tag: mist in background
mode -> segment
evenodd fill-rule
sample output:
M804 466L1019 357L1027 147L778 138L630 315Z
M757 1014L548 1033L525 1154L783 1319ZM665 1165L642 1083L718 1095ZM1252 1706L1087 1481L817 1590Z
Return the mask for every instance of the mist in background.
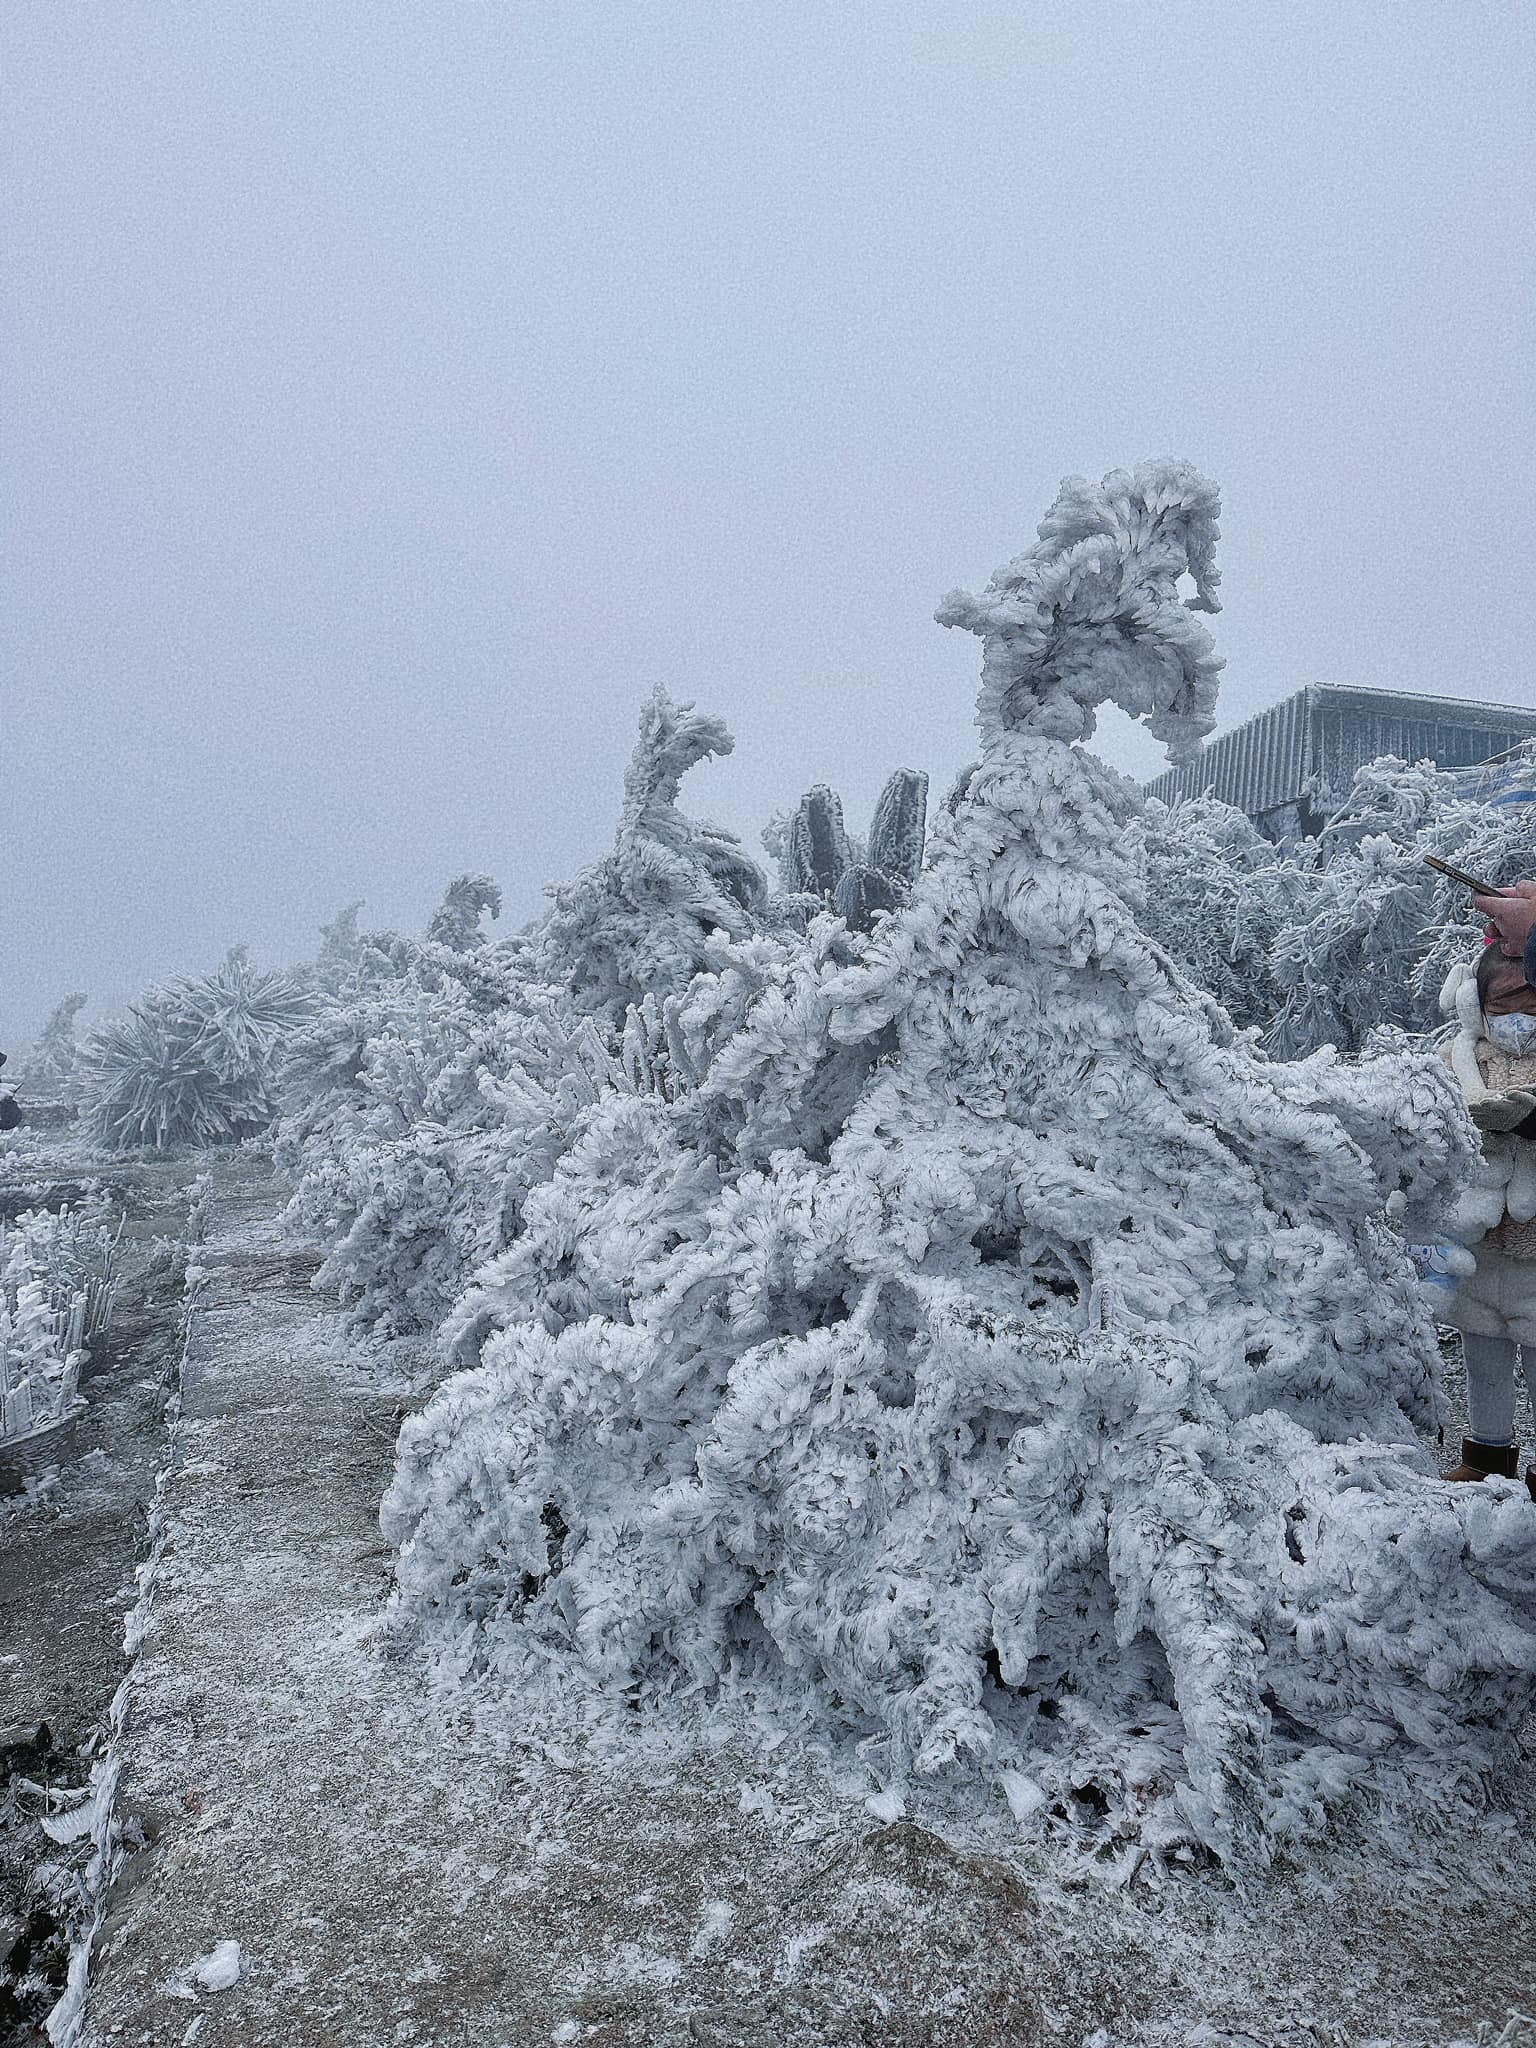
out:
M738 750L688 778L682 803L756 840L769 812L828 780L858 830L893 767L927 767L939 793L970 754L978 645L931 623L935 602L1026 546L1062 475L1187 455L1224 486L1224 725L1316 680L1531 702L1532 25L1519 6L950 5L450 4L75 5L24 0L3 21L5 557L0 1043L30 1035L66 989L89 989L96 1014L167 972L209 969L236 940L267 962L312 955L319 925L356 896L368 923L419 929L453 872L486 868L506 889L505 931L539 911L542 888L607 848L641 700L656 682L727 717ZM1101 726L1101 750L1138 777L1157 772L1160 750L1119 716Z

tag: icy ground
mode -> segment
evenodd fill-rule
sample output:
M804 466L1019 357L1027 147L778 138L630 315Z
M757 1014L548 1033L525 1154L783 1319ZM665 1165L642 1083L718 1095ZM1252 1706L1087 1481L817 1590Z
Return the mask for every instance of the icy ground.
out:
M872 1810L846 1767L718 1736L701 1745L650 1725L626 1736L582 1701L495 1714L436 1697L420 1668L382 1645L375 1627L390 1568L375 1519L401 1409L380 1368L309 1288L315 1262L282 1243L269 1167L250 1154L217 1165L205 1241L193 1253L194 1302L155 1551L121 1737L113 1829L125 1853L95 1949L83 2042L524 2048L524 2044L936 2044L1083 2044L1452 2042L1536 2008L1536 1802L1529 1777L1511 1788L1512 1823L1435 1845L1418 1871L1366 1868L1344 1840L1328 1860L1244 1898L1208 1871L1157 1889L1123 1871L1082 1873L1012 1846L1006 1813L988 1835L941 1835L943 1816ZM1513 2027L1506 2041L1536 2044L1536 2028Z

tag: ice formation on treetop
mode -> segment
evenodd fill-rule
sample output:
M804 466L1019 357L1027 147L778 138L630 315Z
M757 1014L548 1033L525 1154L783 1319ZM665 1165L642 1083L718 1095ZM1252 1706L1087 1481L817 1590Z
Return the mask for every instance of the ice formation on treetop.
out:
M1536 1675L1536 1518L1503 1487L1439 1487L1411 1433L1432 1411L1433 1336L1387 1208L1430 1226L1470 1166L1472 1133L1444 1068L1420 1054L1273 1063L1137 929L1141 798L1079 744L1110 696L1180 748L1209 726L1218 660L1176 587L1187 572L1211 609L1217 491L1182 464L1066 486L1035 547L941 616L983 635L982 758L935 832L911 897L861 940L821 917L801 945L722 936L670 1014L695 1051L687 1084L669 1094L608 1090L579 1115L549 1179L526 1195L520 1236L484 1272L454 1326L462 1369L404 1429L383 1525L399 1545L398 1603L448 1657L496 1674L554 1647L633 1699L684 1689L751 1693L786 1717L855 1730L882 1775L1027 1772L1061 1813L1092 1786L1104 1837L1201 1841L1234 1860L1317 1824L1338 1796L1457 1780L1497 1759Z
M1218 488L1185 463L1143 463L1133 472L1114 471L1097 487L1080 478L1067 478L1032 547L996 573L980 598L956 590L942 602L938 622L981 634L985 651L977 720L986 746L1007 729L1070 742L1093 736L1095 706L1110 699L1164 741L1175 763L1192 758L1212 726L1221 660L1193 610L1217 611ZM1194 579L1195 593L1186 603L1176 592L1183 573Z

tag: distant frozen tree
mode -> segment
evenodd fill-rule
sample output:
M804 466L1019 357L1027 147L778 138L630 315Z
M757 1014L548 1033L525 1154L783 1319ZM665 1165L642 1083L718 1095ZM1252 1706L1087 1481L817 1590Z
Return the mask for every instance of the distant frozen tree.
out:
M716 931L714 957L675 1000L673 1035L695 1034L686 1088L603 1091L577 1111L550 1176L525 1196L520 1234L482 1274L448 1331L463 1369L404 1430L383 1523L399 1546L397 1610L451 1663L507 1680L537 1657L571 1658L636 1704L672 1691L750 1693L784 1720L850 1729L881 1776L1006 1777L1018 1806L1154 1852L1194 1839L1237 1864L1322 1824L1335 1801L1430 1804L1505 1763L1536 1672L1536 1518L1502 1488L1437 1488L1412 1426L1433 1419L1434 1337L1388 1217L1433 1232L1473 1158L1473 1135L1446 1070L1428 1055L1269 1062L1135 925L1143 871L1139 796L1085 749L1099 703L1113 699L1185 756L1211 724L1219 664L1196 612L1215 609L1216 490L1183 464L1065 484L1033 547L939 617L982 637L981 758L940 820L912 895L862 939L818 918L803 943Z
M74 1087L79 1056L76 1034L76 1018L88 999L84 992L67 994L50 1013L40 1033L19 1064L18 1078L30 1089L69 1095Z
M321 928L321 942L314 966L315 977L325 988L338 988L358 965L363 942L359 927L359 915L363 907L363 899L355 899L339 909L331 922Z

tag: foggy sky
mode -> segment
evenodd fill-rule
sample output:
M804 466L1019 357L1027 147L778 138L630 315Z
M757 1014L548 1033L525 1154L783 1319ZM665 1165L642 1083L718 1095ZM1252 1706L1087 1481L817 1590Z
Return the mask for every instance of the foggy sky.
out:
M418 929L453 872L488 868L507 891L506 930L538 910L542 887L607 848L640 702L656 681L728 718L738 750L689 777L683 804L755 838L770 810L829 780L858 828L892 767L928 767L940 788L970 754L978 643L932 624L934 604L1027 545L1062 476L1182 454L1223 484L1225 724L1315 680L1531 701L1532 31L1520 5L908 4L410 0L236 5L18 0L3 17L5 553L0 1031L14 1044L73 986L101 1013L165 972L210 968L239 939L265 962L304 956L340 902L366 897L365 922ZM1118 717L1103 727L1103 751L1135 774L1156 772L1159 750Z

